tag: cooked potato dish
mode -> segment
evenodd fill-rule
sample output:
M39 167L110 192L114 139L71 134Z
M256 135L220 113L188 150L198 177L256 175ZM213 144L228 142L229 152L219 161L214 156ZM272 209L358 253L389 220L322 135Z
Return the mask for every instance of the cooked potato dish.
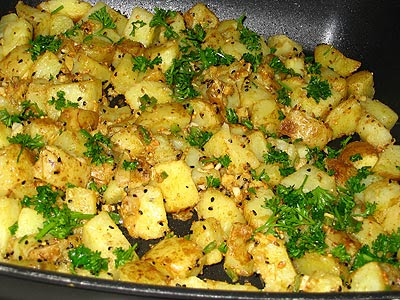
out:
M265 39L247 26L245 16L232 20L221 20L202 2L183 12L155 8L151 11L136 6L128 17L100 1L94 5L76 0L50 0L33 7L18 1L14 12L3 16L0 23L0 262L44 270L137 283L180 287L258 292L344 292L400 290L400 148L390 133L398 119L398 114L375 97L373 72L361 69L361 62L348 57L333 45L320 44L309 54L299 43L284 35L275 35ZM220 268L227 275L218 281L204 275L213 268Z

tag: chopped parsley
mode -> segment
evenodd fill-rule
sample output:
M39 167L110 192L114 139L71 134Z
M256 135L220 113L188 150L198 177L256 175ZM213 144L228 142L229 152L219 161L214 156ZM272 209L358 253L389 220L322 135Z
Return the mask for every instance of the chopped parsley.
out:
M363 159L362 158L362 157L360 153L356 153L358 154L355 154L349 157L349 159L351 162L355 162Z
M18 114L10 114L6 109L0 110L0 121L5 125L8 127L13 127L11 126L15 123L21 123L32 118L40 118L40 117L45 115L45 113L39 108L37 104L29 101L23 101L21 104L22 111Z
M156 27L154 26L164 27L165 29L164 36L169 40L173 39L177 39L179 36L174 30L172 26L168 24L167 20L175 17L177 13L176 11L166 10L158 8L155 8L155 13L152 19L149 24L150 27Z
M140 125L138 128L139 130L139 132L141 136L142 137L145 144L148 145L151 143L152 139L150 132L144 127Z
M142 20L139 20L135 21L131 23L132 25L132 30L130 34L130 36L135 37L136 30L145 26L147 24Z
M271 60L269 64L270 67L274 70L275 74L285 74L293 76L300 76L291 68L287 68L277 56L274 56Z
M263 181L268 182L270 180L269 176L265 173L265 169L262 170L260 174L257 175L256 170L252 169L251 168L250 173L251 175L253 180L259 181Z
M54 105L55 105L56 110L62 111L61 110L64 108L72 107L76 108L78 107L78 103L75 103L65 99L65 92L63 91L58 91L56 95L57 95L57 99L53 97L52 98L52 99L48 101L49 104Z
M102 28L96 32L85 37L84 41L87 41L93 38L93 36L98 36L103 37L107 39L112 43L114 42L110 38L103 34L105 29L115 29L116 25L108 12L106 6L103 6L103 7L89 15L88 19L100 22L102 26Z
M257 51L261 50L261 38L259 35L243 25L243 23L246 17L243 15L238 19L237 20L237 29L240 35L239 39L241 43L245 45L248 50L253 51Z
M154 97L153 96L151 97L147 94L145 94L139 98L140 104L139 109L142 111L144 111L149 108L153 108L156 104L157 103L157 99Z
M319 103L321 99L326 100L329 96L333 95L332 94L329 83L327 80L321 80L321 78L316 76L311 76L311 78L306 88L305 88L307 92L307 97L312 98L317 102L315 103Z
M55 9L56 10L51 11L51 15L55 14L63 9L64 7L65 6L61 5L60 6Z
M225 116L228 122L232 124L238 124L239 122L239 118L234 109L232 108L227 108L226 110L226 114Z
M94 181L92 181L88 183L87 188L91 190L100 193L98 194L102 194L107 190L108 186L107 185L103 185L99 187L98 187Z
M217 245L217 243L215 240L211 242L204 247L203 252L204 254L208 254L209 253L215 249L216 249Z
M10 233L12 234L10 235L15 235L16 231L17 233L18 227L18 222L16 221L15 223L8 228Z
M282 88L278 90L277 91L277 101L283 105L288 106L292 105L291 104L291 99L289 95L289 93L290 89L284 86L282 86Z
M54 53L58 51L62 43L62 40L54 35L39 35L34 39L29 42L31 46L27 51L31 53L31 58L34 62L37 58L37 57L46 51L49 51Z
M289 156L286 152L278 149L274 146L269 145L268 147L269 151L263 155L264 160L266 164L271 164L278 163L282 166L279 169L281 176L287 176L295 172L295 168L290 165L290 161Z
M108 271L108 258L102 258L100 251L93 251L86 247L82 245L78 246L78 247L68 251L68 256L71 262L71 272L75 273L75 268L81 268L90 271L91 274L98 276L101 270Z
M130 171L136 170L139 164L140 163L136 160L134 161L130 161L124 160L122 164L122 168L125 170Z
M250 63L253 72L257 72L258 67L261 65L263 56L262 53L259 53L254 55L250 53L245 53L242 55L242 59L246 62Z
M342 243L331 250L331 253L332 255L340 260L340 262L344 262L349 263L351 259L351 255L347 252L345 247Z
M81 28L82 24L76 23L73 27L67 30L63 33L67 38L70 38L77 35L78 34L77 31L78 30Z
M154 69L154 66L162 63L162 58L159 56L156 57L152 60L150 60L143 56L138 56L132 58L133 65L132 70L136 70L142 72L144 72L148 69L146 68Z
M80 132L88 141L83 145L87 148L87 151L83 153L86 157L91 158L91 163L96 165L100 165L104 163L113 163L114 159L112 155L107 154L107 152L110 152L112 145L111 140L99 132L96 133L92 136L90 133L83 129L81 129Z
M186 138L190 145L195 147L202 148L209 140L212 136L213 135L212 133L207 131L203 131L200 129L196 127L191 127L190 130L189 134Z
M132 261L134 259L138 259L138 257L135 251L138 245L136 242L134 245L125 250L120 247L116 248L113 252L114 253L116 257L115 262L115 268L118 268L124 265L128 262Z
M17 157L17 163L24 149L26 148L30 150L34 150L37 149L38 151L45 146L45 144L42 140L43 136L36 134L35 137L31 137L30 135L26 134L18 133L18 134L12 137L7 137L8 141L12 144L19 144L21 145L21 149Z
M206 184L207 188L211 188L209 187L215 188L219 188L220 186L220 179L218 178L216 178L212 176L206 176Z
M223 167L227 168L231 162L229 155L225 154L225 155L218 157L214 157L206 159L201 160L202 163L216 162L220 163Z
M228 247L226 243L227 242L223 242L219 245L221 246L218 246L218 250L222 253L225 253L223 254L227 253Z

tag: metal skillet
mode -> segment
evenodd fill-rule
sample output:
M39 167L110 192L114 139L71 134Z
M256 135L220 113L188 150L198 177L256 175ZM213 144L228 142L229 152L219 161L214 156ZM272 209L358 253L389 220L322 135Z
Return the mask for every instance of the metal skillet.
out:
M400 106L398 86L400 82L400 60L395 57L400 41L400 23L396 22L400 11L400 2L393 0L384 1L364 0L347 1L343 0L330 1L322 0L318 1L308 0L297 1L293 0L250 0L246 1L234 0L205 0L204 2L221 19L236 19L243 14L247 15L246 26L266 37L275 34L285 34L303 45L304 49L309 52L319 43L327 43L332 44L347 56L362 61L362 68L374 72L376 98L392 107L396 112L400 113ZM204 298L243 299L315 299L387 299L400 298L400 292L307 294L279 293L259 293L199 290L135 284L109 281L41 271L0 264L0 299L7 299L200 299ZM199 1L193 0L174 1L170 0L104 0L108 4L128 16L133 7L138 6L151 10L155 7L184 11ZM228 279L220 266L205 268L205 277L220 280ZM12 11L18 0L2 0L0 4L1 15ZM181 222L172 222L171 227L179 235L184 235L191 225ZM400 126L396 125L391 134L400 141ZM23 0L26 4L35 5L40 2L36 0ZM144 250L149 245L142 245Z

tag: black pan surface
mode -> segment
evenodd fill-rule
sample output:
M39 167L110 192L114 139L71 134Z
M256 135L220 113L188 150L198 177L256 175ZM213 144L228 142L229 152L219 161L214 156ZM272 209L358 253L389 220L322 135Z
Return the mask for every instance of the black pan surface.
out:
M333 45L347 56L362 61L362 69L373 71L377 98L391 107L400 114L400 60L397 55L400 44L400 24L398 20L400 13L400 1L396 0L377 1L371 0L317 0L205 0L203 1L221 19L236 19L243 14L247 15L246 26L266 37L276 34L285 34L303 45L305 51L311 53L313 48L320 43L328 43ZM400 298L400 292L358 293L347 294L343 293L317 294L261 293L213 291L141 285L79 277L48 272L42 272L24 268L0 264L0 299L178 299L260 299L351 299L387 299ZM133 7L138 6L151 10L155 7L184 11L200 1L196 0L105 0L104 2L128 16ZM205 270L205 276L214 279L225 280L226 276L217 266ZM3 15L14 10L17 0L2 0L0 4L0 14ZM184 224L176 222L171 226L178 235L183 235L187 229ZM400 141L400 127L397 123L391 133L396 139ZM24 0L25 4L35 5L40 2L36 0Z

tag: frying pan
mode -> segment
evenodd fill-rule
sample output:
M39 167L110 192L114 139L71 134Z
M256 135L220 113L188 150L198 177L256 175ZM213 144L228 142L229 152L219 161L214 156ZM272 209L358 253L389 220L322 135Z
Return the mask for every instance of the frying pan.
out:
M379 1L369 0L242 0L205 0L204 2L221 19L236 19L243 14L247 15L246 26L266 37L276 34L285 34L303 45L306 53L312 53L312 49L319 43L328 43L333 45L347 56L362 61L362 69L374 71L376 98L392 107L396 112L400 114L400 60L397 53L400 45L400 26L397 19L400 14L400 1L396 0ZM400 298L400 292L344 293L311 294L275 293L260 293L202 290L144 285L110 281L28 269L4 264L0 264L0 299L185 299L213 299L217 298L234 299L283 299L387 299ZM105 0L104 2L128 16L133 7L138 6L151 10L155 7L183 11L187 10L198 1L194 0ZM206 268L203 276L211 279L228 280L220 265ZM178 236L185 235L189 227L188 224L171 220L170 226ZM13 11L18 0L2 0L0 4L0 15ZM397 124L392 131L393 136L400 141L400 128ZM37 5L39 0L25 0L26 4ZM142 244L141 251L148 249L149 244ZM260 280L256 277L251 279L257 285Z

